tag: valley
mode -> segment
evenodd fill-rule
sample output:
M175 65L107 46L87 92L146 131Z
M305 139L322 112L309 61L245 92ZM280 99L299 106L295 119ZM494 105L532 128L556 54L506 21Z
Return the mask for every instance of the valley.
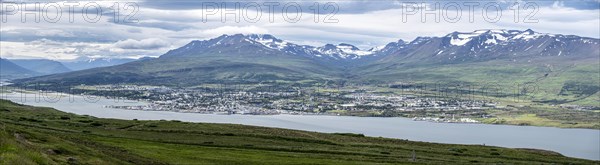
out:
M245 34L226 35L206 40L196 40L156 58L144 59L113 66L14 80L12 88L49 91L148 101L152 103L146 107L118 107L123 109L207 113L280 114L308 114L415 118L419 120L450 122L464 121L493 124L525 125L599 129L600 107L600 59L597 39L566 35L540 33L529 29L524 31L514 30L479 30L472 32L454 32L442 37L419 37L409 42L401 40L367 50L361 50L350 44L327 44L321 47L294 44L267 34Z

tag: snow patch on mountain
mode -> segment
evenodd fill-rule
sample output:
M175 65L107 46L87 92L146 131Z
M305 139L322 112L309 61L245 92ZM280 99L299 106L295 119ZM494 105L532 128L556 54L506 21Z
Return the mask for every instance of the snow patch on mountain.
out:
M469 33L460 33L456 32L452 34L449 35L451 35L451 39L450 42L452 45L459 46L465 45L473 39L473 37L476 37L486 32L481 30L480 30Z
M266 34L256 34L252 35L248 35L247 38L252 41L259 43L267 48L272 49L278 50L285 51L289 53L310 55L314 56L319 57L327 56L336 59L356 59L365 56L374 54L374 51L367 51L361 50L355 46L348 44L343 43L338 45L329 44L322 47L316 47L305 45L298 45L293 43L278 39L270 35Z
M288 45L289 43L285 41L277 39L274 37L270 35L264 34L260 34L258 35L249 35L248 38L261 44L269 48L280 50L281 50L285 49Z
M482 43L487 44L497 44L508 40L507 36L515 32L511 32L506 30L491 29L493 30L478 30L468 33L463 33L455 32L448 35L447 37L450 37L450 44L456 46L463 46L478 37L485 37L485 41Z
M542 33L535 32L530 29L529 29L520 33L519 33L511 38L511 39L515 40L519 40L519 39L523 40L527 40L536 39L545 36L555 37L557 35L552 34Z
M224 35L220 37L203 41L195 41L183 47L184 49L170 51L168 54L178 54L184 50L189 49L188 51L202 51L202 49L224 44L235 44L241 42L248 44L254 44L266 49L312 58L322 58L332 60L349 60L365 58L368 56L384 56L404 51L412 51L421 46L437 46L435 45L427 45L431 43L437 44L441 40L441 45L431 52L431 55L440 56L462 54L466 56L478 57L484 54L493 52L499 49L505 50L510 52L515 51L529 51L538 49L543 50L542 54L568 56L568 52L556 49L565 49L565 46L572 46L572 43L598 45L598 39L589 38L567 35L539 33L529 29L524 31L516 30L487 29L485 30L478 30L471 32L454 32L442 37L418 37L409 43L402 40L371 48L372 49L362 50L353 45L344 43L336 45L332 44L328 44L318 47L307 45L300 45L285 41L268 34L256 34L244 35L240 34L232 35Z
M342 52L346 54L353 55L361 56L373 54L373 52L369 51L365 51L361 50L353 45L347 44L342 43L337 46L337 49L341 50Z
M385 49L387 45L383 45L381 46L377 46L370 49L369 50L369 51L374 52L380 51L384 49L384 47Z

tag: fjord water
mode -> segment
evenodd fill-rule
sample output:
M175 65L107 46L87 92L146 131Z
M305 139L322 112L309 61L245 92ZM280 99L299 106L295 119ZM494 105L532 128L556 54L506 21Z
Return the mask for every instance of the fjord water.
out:
M63 111L83 115L89 115L102 118L153 120L176 120L192 122L219 123L228 123L272 127L331 133L360 133L368 136L404 139L415 141L435 142L441 143L487 145L516 148L531 148L555 151L567 156L595 160L600 160L600 130L584 129L568 129L545 127L498 125L470 124L435 123L420 121L413 121L407 118L387 118L365 117L331 116L299 115L280 115L264 116L242 115L220 115L155 111L140 111L106 108L107 105L142 105L146 103L127 100L118 100L96 97L90 97L67 95L60 97L57 93L44 96L39 95L15 93L2 93L0 98L27 105L50 107Z

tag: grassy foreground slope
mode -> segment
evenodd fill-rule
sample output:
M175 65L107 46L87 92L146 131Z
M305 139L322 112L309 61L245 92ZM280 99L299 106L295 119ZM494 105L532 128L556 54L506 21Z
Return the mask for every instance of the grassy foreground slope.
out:
M521 149L513 149L474 145L457 145L417 142L395 139L369 137L353 134L330 134L282 129L226 124L191 123L175 121L148 121L104 119L65 113L49 108L42 108L20 105L0 99L0 164L405 164L488 164L492 163L521 164L596 164L600 162L565 157L553 152ZM411 161L413 150L416 156L416 161Z

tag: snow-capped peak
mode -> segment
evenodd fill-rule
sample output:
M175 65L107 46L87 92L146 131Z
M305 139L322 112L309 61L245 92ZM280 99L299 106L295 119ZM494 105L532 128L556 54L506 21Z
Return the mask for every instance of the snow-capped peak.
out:
M555 36L555 35L543 33L534 32L533 30L529 29L524 31L514 30L490 29L488 30L478 30L471 32L467 33L455 32L447 35L450 39L450 44L456 46L462 46L468 43L476 38L480 38L479 42L480 41L482 45L487 45L505 43L510 41L521 40L527 40L534 39L545 36Z
M287 53L300 54L306 55L306 54L318 57L328 56L336 59L340 58L345 59L356 59L362 56L370 55L374 53L374 51L364 51L353 45L345 43L337 44L339 45L328 44L324 46L320 47L316 47L305 45L299 45L279 39L278 39L271 35L267 34L253 34L251 35L247 35L247 38L252 41L259 43L267 48L274 49L287 52Z
M267 34L251 34L253 35L249 35L246 37L265 46L269 48L281 50L285 49L288 45L289 43L285 41L278 39L271 35Z
M356 46L344 43L340 43L342 44L335 45L331 44L327 44L324 46L316 48L313 49L320 54L331 56L335 57L336 56L343 59L356 59L361 57L359 56L363 56L370 55L374 54L374 51L365 51L361 50L358 48Z
M360 56L369 55L374 53L371 51L365 51L361 50L355 46L348 44L346 44L342 43L337 46L338 49L347 54L353 55L352 54Z
M484 42L487 44L496 44L500 41L504 41L507 40L506 34L507 36L510 32L506 30L494 29L490 29L488 30L478 30L468 33L455 32L448 35L446 36L451 38L450 40L450 44L453 45L458 46L462 46L466 44L475 38L484 35L484 34L489 35L489 38Z
M560 49L573 45L574 42L583 44L594 45L600 45L598 39L582 37L571 35L549 34L535 32L529 29L524 31L518 30L505 30L490 29L486 30L478 30L470 32L454 32L442 37L419 37L409 42L401 40L372 48L367 50L362 50L357 47L350 44L343 43L335 45L333 44L328 44L318 47L307 45L301 45L279 39L269 34L255 34L245 35L241 34L231 35L223 35L217 38L199 41L193 41L185 46L168 52L160 58L182 55L193 55L193 52L200 52L210 48L237 48L241 49L250 48L245 46L262 49L261 50L249 49L250 53L259 53L266 49L271 53L277 53L289 55L294 55L311 58L322 58L327 61L333 60L376 59L371 57L379 57L397 54L419 50L426 51L437 57L444 57L448 55L453 58L458 55L467 55L475 57L483 56L487 53L494 53L500 50L506 50L513 55L519 52L535 50L539 50L544 52L537 54L560 55L562 56L569 55ZM235 44L242 44L243 46L235 46ZM422 47L426 49L418 49Z
M524 31L519 33L511 38L511 39L518 40L516 39L528 40L538 38L544 36L556 36L552 34L542 33L534 32L533 30L529 29L528 29Z
M384 49L385 47L386 49L386 45L380 45L382 46L377 46L370 49L369 50L369 51L374 52L380 51Z

